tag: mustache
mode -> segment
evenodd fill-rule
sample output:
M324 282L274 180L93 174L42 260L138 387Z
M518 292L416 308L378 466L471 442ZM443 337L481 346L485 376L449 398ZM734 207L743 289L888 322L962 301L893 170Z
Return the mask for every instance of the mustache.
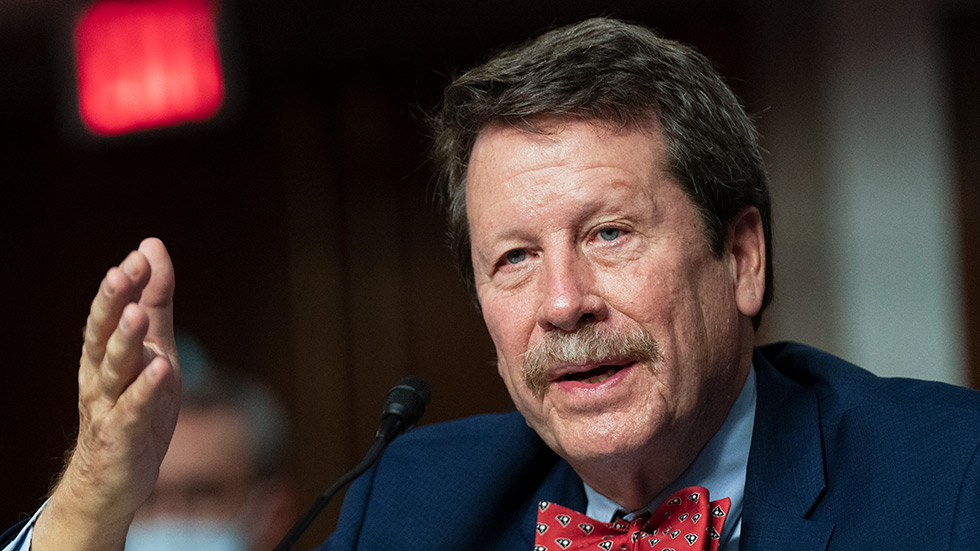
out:
M626 332L599 328L598 323L593 322L581 326L572 332L552 331L546 334L542 341L524 353L523 376L525 385L536 397L541 398L546 392L549 386L548 373L557 366L570 363L579 363L583 364L600 361L613 357L626 358L645 363L651 368L663 358L659 344L655 338L647 332L639 328Z

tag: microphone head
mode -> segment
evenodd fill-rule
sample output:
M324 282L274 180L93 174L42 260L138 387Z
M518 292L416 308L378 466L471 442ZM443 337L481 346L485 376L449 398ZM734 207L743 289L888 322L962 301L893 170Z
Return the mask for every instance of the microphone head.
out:
M382 417L394 415L400 419L404 428L411 426L421 418L431 397L431 392L426 382L419 377L407 376L398 381L394 387L389 391Z

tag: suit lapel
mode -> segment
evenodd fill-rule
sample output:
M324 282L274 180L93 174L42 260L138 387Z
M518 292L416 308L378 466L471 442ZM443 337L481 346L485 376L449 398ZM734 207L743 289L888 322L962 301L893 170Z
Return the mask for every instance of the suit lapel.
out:
M747 472L740 544L740 551L788 549L817 551L826 549L834 524L808 520L809 513L821 496L826 486L818 403L814 392L803 387L783 375L757 350L754 359L758 383L758 400Z

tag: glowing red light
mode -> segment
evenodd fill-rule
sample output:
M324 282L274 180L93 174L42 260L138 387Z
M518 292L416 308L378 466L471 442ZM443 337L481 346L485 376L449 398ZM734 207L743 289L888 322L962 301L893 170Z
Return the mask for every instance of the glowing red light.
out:
M217 42L215 0L101 0L92 5L80 18L75 27L75 47L80 115L86 126L96 134L109 135L208 119L218 111L223 100L224 88Z

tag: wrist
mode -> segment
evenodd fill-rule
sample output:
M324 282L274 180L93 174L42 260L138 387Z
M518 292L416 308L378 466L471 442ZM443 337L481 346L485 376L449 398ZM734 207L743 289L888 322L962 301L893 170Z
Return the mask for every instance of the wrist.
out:
M122 551L128 530L134 514L116 511L96 489L83 487L67 470L65 475L54 490L35 524L31 547L31 551Z

